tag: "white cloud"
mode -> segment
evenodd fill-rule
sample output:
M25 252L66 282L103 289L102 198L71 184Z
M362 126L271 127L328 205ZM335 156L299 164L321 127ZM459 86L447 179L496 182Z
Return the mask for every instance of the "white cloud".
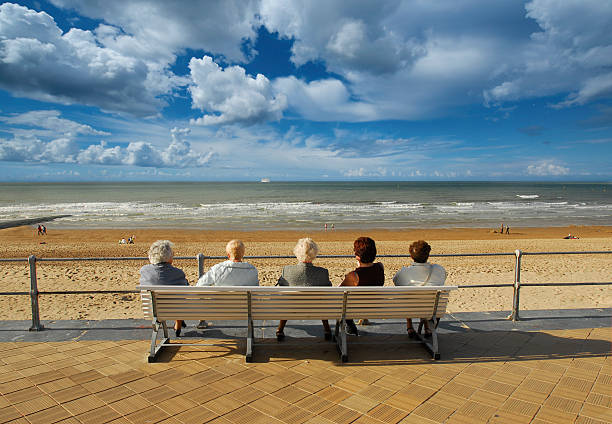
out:
M36 163L55 163L87 165L92 164L103 165L172 168L206 167L215 155L213 151L201 152L194 150L189 142L184 140L183 136L187 135L188 131L174 128L171 133L171 142L164 149L150 143L142 142L130 142L126 147L116 146L111 147L104 140L97 144L92 144L85 148L81 148L75 140L66 137L54 139L48 142L43 141L35 137L28 137L8 139L0 139L0 161Z
M53 4L102 22L91 32L74 28L64 34L49 15L8 3L0 5L0 87L16 95L63 103L78 103L141 116L155 115L165 106L164 97L191 83L192 106L205 112L196 122L203 124L255 123L280 119L284 114L312 120L357 122L386 119L420 119L446 115L457 107L484 102L492 106L531 97L566 94L559 107L585 104L611 95L612 37L609 27L612 2L595 0L534 0L527 2L484 3L478 0L426 2L415 0L378 2L313 0L306 2L288 2L280 0L219 1L180 6L164 1L104 1L52 0ZM291 61L298 67L312 61L339 76L306 82L291 76L271 80L264 75L250 76L231 64L249 62L257 53L253 47L261 24L282 38L293 40ZM170 70L177 56L192 51L203 51L225 67L196 58L190 76L175 76Z
M571 93L563 106L586 103L611 94L609 69L612 64L612 33L609 29L609 18L612 14L612 3L595 0L535 0L528 2L483 3L476 0L431 2L409 1L377 3L367 2L313 1L291 5L279 0L263 0L261 10L262 21L268 29L295 40L292 49L292 61L298 66L310 61L323 63L327 70L343 76L342 85L348 94L346 102L331 103L328 108L336 111L331 115L317 112L318 102L297 101L289 95L290 104L296 112L310 119L359 121L383 119L419 119L444 115L457 106L484 102L490 105L527 98ZM347 104L367 104L375 112L364 118L363 109L351 111ZM284 85L284 93L300 91Z
M30 127L36 127L49 130L56 134L61 133L68 137L72 137L80 134L87 135L111 135L107 132L101 131L95 129L90 126L66 119L60 117L60 112L56 110L39 110L37 111L31 111L21 114L16 114L5 116L0 116L0 121L10 125L14 125Z
M585 81L583 85L577 93L573 93L569 95L567 100L559 103L556 107L563 107L575 105L581 105L603 97L610 97L612 94L612 73L596 76ZM612 47L608 54L612 55Z
M97 30L98 37L106 46L127 56L140 58L146 61L161 61L165 64L172 63L175 55L187 49L207 51L233 62L243 62L255 53L246 41L256 39L257 16L259 0L232 0L179 3L170 2L163 0L93 0L89 1L73 0L50 0L53 4L59 7L76 10L81 15L101 20L114 27L102 26Z
M5 2L0 7L0 87L18 96L67 104L75 103L96 106L106 110L123 112L141 116L155 114L165 103L157 97L167 92L174 84L170 73L136 58L103 46L94 33L74 28L64 34L51 16L43 12L36 12L25 7Z
M395 139L391 138L377 139L374 144L381 145L386 145L390 146L395 145L403 145L413 143L417 140L415 136L410 138L399 138Z
M570 172L569 168L563 166L556 163L552 160L543 160L536 163L528 165L526 172L528 175L535 176L561 176L568 175Z
M192 58L189 64L193 83L189 88L192 98L193 106L203 111L213 112L218 114L206 114L202 117L192 121L192 124L201 125L211 125L241 123L250 124L272 120L279 120L282 116L282 112L286 107L286 98L284 94L274 94L269 80L264 75L259 74L254 78L246 74L242 67L234 66L223 69L208 56L205 56L201 59Z
M303 118L318 121L369 121L378 119L376 108L372 105L352 100L350 92L342 82L336 79L328 79L313 81L308 83L291 76L276 79L273 84L276 91L284 94L288 100L289 106Z
M351 178L370 177L383 177L387 176L388 172L387 168L383 167L378 167L374 169L368 169L361 167L361 168L344 170L342 173L343 176Z
M120 165L163 168L186 168L207 166L215 154L211 151L204 153L192 150L190 143L182 139L182 136L187 135L188 131L175 128L171 131L172 142L163 150L149 143L143 142L131 142L125 149L118 146L108 147L103 141L98 145L91 145L77 155L76 159L79 164Z
M568 98L556 105L562 107L585 103L601 97L609 97L612 92L612 78L609 70L612 65L612 31L610 31L610 16L612 16L612 2L595 0L532 0L526 4L527 17L536 21L541 29L532 33L529 42L524 44L524 49L515 56L509 56L504 60L505 68L497 85L484 91L485 100L490 103L519 100L525 98L569 93Z

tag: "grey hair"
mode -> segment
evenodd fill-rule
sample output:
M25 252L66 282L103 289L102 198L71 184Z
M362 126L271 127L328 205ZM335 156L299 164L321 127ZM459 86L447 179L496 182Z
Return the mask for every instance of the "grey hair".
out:
M173 243L168 240L156 240L150 247L148 253L149 260L151 264L155 264L169 262L173 257Z
M244 257L245 251L245 246L241 240L234 239L229 241L226 246L226 252L230 257L232 259L240 260Z
M300 262L309 262L313 261L316 257L319 251L318 245L310 238L303 238L299 239L293 251L295 255Z

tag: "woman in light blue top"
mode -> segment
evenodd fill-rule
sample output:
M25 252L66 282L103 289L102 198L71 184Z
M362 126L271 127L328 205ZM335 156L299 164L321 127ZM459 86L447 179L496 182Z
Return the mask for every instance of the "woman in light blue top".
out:
M211 267L208 272L201 277L197 282L197 286L258 286L258 271L253 265L242 261L245 251L245 247L242 241L238 240L230 240L226 246L226 251L228 260L217 264Z
M403 267L397 272L393 278L395 286L440 286L444 285L447 275L445 269L439 265L427 263L431 249L429 244L423 240L419 240L412 243L409 247L409 252L414 262L409 267ZM410 338L416 338L416 333L413 327L411 318L407 318L407 331ZM431 337L431 333L427 321L424 321L425 333L425 337Z

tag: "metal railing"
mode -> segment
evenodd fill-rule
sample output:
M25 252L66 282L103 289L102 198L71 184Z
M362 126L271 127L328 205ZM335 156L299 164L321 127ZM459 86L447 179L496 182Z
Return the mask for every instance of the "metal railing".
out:
M30 331L40 331L45 329L40 321L38 300L40 295L77 294L98 294L102 293L123 294L139 293L139 290L63 290L39 291L36 271L38 262L100 261L135 261L148 260L148 257L100 257L78 258L38 258L32 255L25 259L13 258L5 259L0 257L0 262L28 262L30 273L30 291L0 292L0 296L7 295L29 295L31 300L32 320ZM520 299L520 287L602 285L612 285L610 282L521 283L521 265L523 256L554 255L612 254L612 251L581 251L559 252L524 252L518 249L513 253L469 253L447 254L433 254L429 257L472 257L495 256L514 256L514 283L459 285L459 289L513 287L513 297L511 314L506 318L515 321L519 321ZM198 276L201 277L204 273L204 260L225 260L227 256L207 256L200 253L194 257L189 256L175 257L174 260L185 260L196 259L198 267ZM267 255L265 256L246 256L245 259L295 259L294 255L281 255L275 256ZM354 255L321 255L317 258L354 258ZM378 255L377 258L410 258L406 253L397 255Z

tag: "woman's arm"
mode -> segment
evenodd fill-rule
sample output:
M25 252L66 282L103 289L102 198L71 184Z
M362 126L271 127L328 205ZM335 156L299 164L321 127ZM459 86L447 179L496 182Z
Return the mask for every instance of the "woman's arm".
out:
M359 278L356 272L352 271L348 273L347 273L342 283L341 282L341 286L358 286L359 280Z

